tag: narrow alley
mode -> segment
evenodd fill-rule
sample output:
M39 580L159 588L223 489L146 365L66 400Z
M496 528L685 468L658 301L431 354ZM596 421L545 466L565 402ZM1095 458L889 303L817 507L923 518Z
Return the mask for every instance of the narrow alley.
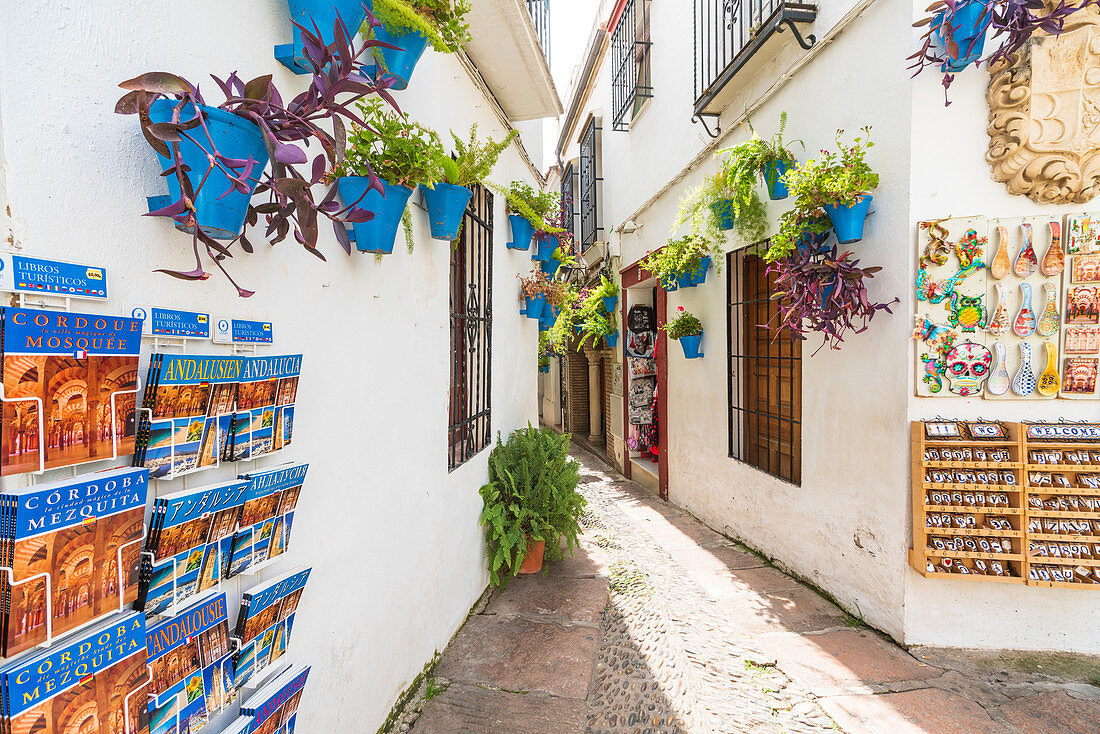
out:
M1094 733L1100 716L1100 689L1086 683L1100 674L1100 661L1083 655L1004 656L917 648L907 651L867 627L810 588L608 468L592 455L573 449L582 466L580 490L588 502L582 546L571 560L550 565L549 575L524 576L486 595L440 658L416 701L391 729L422 734L473 732L484 734L786 732L989 733Z

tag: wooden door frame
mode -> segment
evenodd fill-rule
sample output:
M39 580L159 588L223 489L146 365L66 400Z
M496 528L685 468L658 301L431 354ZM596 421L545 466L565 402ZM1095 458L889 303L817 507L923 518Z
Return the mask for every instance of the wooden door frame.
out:
M658 467L658 495L663 500L668 501L668 413L667 386L668 382L667 367L667 334L662 328L666 322L667 292L656 282L656 295L653 306L656 319L655 358L657 366ZM636 262L620 270L621 297L620 302L621 346L624 369L624 383L623 397L624 476L631 478L630 448L624 444L629 434L629 389L624 386L629 383L629 372L626 350L628 339L625 315L629 314L628 289L655 277Z

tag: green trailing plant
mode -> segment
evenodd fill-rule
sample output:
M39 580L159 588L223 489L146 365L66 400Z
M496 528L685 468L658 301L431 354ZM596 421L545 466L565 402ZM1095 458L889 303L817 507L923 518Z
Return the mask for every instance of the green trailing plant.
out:
M539 367L544 367L549 365L551 359L558 356L559 354L552 341L549 332L539 332L538 357L538 363Z
M438 179L438 170L434 162L441 153L442 145L438 134L433 130L385 108L379 98L371 98L357 103L364 125L354 124L348 136L345 160L333 168L333 176L368 176L371 169L380 178L389 183L414 187L419 184L433 185Z
M521 215L525 218L539 231L555 233L563 231L561 227L555 226L546 220L559 214L562 206L560 195L554 191L549 191L538 192L525 182L513 181L505 188L495 186L491 187L505 197L507 202L509 213Z
M795 208L780 216L777 233L771 237L768 248L763 255L765 261L770 263L787 257L801 244L810 241L820 241L832 226L830 221L821 208L806 210Z
M464 187L471 187L485 182L503 152L519 134L514 130L510 131L502 141L496 142L491 137L481 142L477 137L477 124L473 123L468 139L461 138L452 131L454 154L448 154L441 148L433 150L433 163L436 169L434 177L436 181Z
M703 257L708 256L709 252L704 239L695 234L690 234L669 241L665 246L656 251L649 252L640 262L641 267L649 272L667 288L671 288L677 277L696 270L699 266Z
M580 323L581 333L578 348L583 348L587 341L593 349L595 348L599 340L613 333L617 330L616 320L613 314L586 310L582 314L583 319Z
M433 48L440 53L455 53L472 38L465 17L471 9L470 0L374 0L374 14L386 29L397 37L415 31L426 37Z
M854 137L851 146L842 143L843 129L836 132L837 152L822 150L820 158L810 160L788 171L784 177L790 192L796 198L796 208L809 211L829 205L852 206L878 186L879 178L866 161L867 151L874 146L869 127L861 128L862 135Z
M552 560L564 557L563 542L570 555L576 548L580 531L580 518L587 504L577 489L579 482L579 463L568 456L570 439L568 434L557 434L547 428L529 426L514 431L505 443L498 434L497 442L489 457L489 481L479 489L484 505L479 521L485 529L490 581L493 586L503 586L516 575L531 543L545 540L545 555Z
M689 312L682 305L677 307L677 313L674 319L668 322L661 327L668 334L669 338L677 340L684 336L695 336L701 334L703 330L702 325L699 319Z
M606 297L617 297L619 294L619 286L613 281L601 274L601 283L592 291L591 296L599 301L602 306L602 299Z

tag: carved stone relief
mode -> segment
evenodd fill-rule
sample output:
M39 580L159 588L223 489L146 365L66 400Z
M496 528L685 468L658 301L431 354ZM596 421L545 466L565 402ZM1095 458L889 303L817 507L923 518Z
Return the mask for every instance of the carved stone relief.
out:
M990 109L988 131L990 142L986 158L991 167L994 180L1005 183L1010 193L1024 195L1040 203L1082 203L1090 201L1100 193L1100 8L1091 6L1070 16L1061 35L1055 36L1038 33L1014 58L990 68L991 79L987 94Z

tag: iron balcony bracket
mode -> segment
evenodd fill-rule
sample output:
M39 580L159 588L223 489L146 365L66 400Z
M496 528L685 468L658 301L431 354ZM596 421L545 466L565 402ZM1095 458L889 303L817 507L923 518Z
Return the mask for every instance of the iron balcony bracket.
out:
M791 18L785 18L776 29L777 32L783 32L783 25L786 25L791 31L799 45L805 50L810 50L815 45L817 40L815 35L810 34L804 38L803 37L795 24L795 20Z
M721 132L720 113L697 112L691 119L692 123L700 123L710 138L714 139L718 138ZM706 117L714 118L715 130L712 132L704 119Z

